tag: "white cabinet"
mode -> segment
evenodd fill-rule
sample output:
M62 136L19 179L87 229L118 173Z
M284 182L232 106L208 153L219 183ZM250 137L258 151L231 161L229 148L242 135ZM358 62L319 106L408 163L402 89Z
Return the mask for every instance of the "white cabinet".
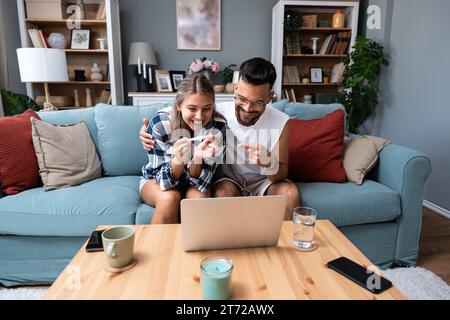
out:
M133 99L132 106L143 106L150 105L156 103L165 103L172 104L176 96L176 93L169 93L165 94L163 93L141 92L130 92L129 97ZM234 101L234 94L216 94L216 103Z

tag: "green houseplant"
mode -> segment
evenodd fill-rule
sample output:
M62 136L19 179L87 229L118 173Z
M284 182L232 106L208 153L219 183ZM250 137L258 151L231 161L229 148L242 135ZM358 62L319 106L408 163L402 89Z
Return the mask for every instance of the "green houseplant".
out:
M286 53L300 53L300 46L301 48L299 36L300 20L298 13L294 10L290 9L287 9L284 14L284 24L283 28L284 34L284 40Z
M343 62L346 68L344 74L342 85L343 87L338 94L338 101L343 104L348 116L348 130L352 133L359 133L360 126L369 118L378 103L379 79L382 65L388 65L388 61L385 56L383 51L383 47L376 42L359 35L357 38L352 52L344 58Z
M235 64L231 64L224 68L222 72L221 71L222 77L222 83L225 85L232 82L233 79L234 69L236 66Z
M0 92L4 110L5 116L10 116L20 114L31 108L35 111L39 111L40 109L36 102L28 96L1 89Z

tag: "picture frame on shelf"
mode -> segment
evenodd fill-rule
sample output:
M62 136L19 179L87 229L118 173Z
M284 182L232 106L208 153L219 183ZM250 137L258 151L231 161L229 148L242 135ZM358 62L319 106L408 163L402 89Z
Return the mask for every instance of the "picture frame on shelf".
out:
M70 49L86 50L90 49L90 45L91 29L72 29L71 36L71 42Z
M310 67L310 82L313 83L323 83L323 69L320 67Z
M186 72L184 71L169 71L170 78L173 90L173 91L177 91L178 90L178 86L186 77Z
M155 75L157 87L157 91L162 93L165 92L172 92L173 90L170 75L168 70L155 70Z

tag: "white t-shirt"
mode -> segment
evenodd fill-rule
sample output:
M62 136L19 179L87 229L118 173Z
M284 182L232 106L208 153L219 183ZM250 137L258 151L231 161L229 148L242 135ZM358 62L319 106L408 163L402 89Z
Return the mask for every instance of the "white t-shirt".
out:
M266 178L261 172L261 168L248 163L245 149L237 147L242 144L259 144L263 146L268 150L272 152L279 140L281 134L289 118L286 114L276 109L267 106L265 111L254 125L246 127L240 124L236 118L235 105L234 101L230 102L220 103L216 105L216 110L224 116L227 122L232 135L227 134L226 164L222 166L222 173L224 177L227 177L239 182L244 182L248 185Z

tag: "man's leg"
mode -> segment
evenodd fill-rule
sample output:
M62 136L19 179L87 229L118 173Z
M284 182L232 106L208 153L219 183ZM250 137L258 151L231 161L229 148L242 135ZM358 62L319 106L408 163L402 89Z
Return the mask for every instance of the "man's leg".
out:
M293 214L293 208L300 206L301 200L301 195L299 190L297 186L293 182L289 181L283 181L281 182L273 183L267 190L265 194L268 195L285 195L288 197L288 201L287 208L285 214L284 220L292 220Z
M234 183L228 180L222 180L214 185L213 192L213 196L218 198L223 197L237 197L241 196L240 192L237 185Z

